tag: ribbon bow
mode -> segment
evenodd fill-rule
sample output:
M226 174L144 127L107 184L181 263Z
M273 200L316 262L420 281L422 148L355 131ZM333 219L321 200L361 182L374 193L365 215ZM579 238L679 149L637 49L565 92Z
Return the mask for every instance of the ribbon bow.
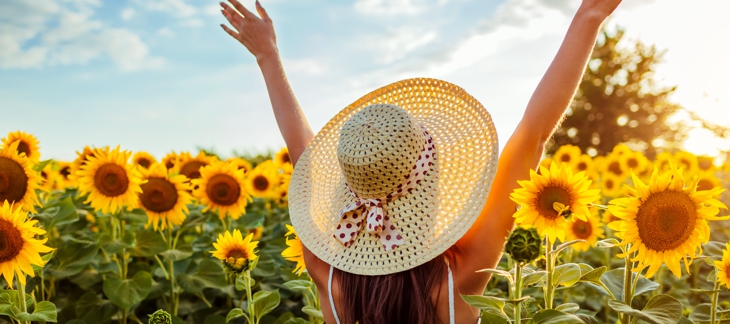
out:
M429 133L422 126L425 139L425 143L421 153L409 176L398 186L394 192L384 197L372 199L361 198L347 185L349 192L355 197L356 201L344 207L339 214L340 220L334 233L334 237L346 247L350 246L357 238L364 224L367 232L378 238L387 252L405 243L402 237L393 224L389 216L385 214L382 205L392 201L412 191L425 177L433 164L435 152L435 146Z

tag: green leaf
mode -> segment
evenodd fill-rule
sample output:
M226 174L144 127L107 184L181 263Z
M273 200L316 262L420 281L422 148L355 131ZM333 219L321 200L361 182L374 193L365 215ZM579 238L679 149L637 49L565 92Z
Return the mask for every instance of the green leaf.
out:
M280 304L280 295L278 290L273 291L260 291L255 293L253 297L254 311L257 317L260 318L272 311Z
M51 267L50 271L53 276L60 279L74 275L80 272L89 265L89 264L97 254L99 250L99 245L93 242L83 242L77 241L75 242L70 242L60 245L56 251L54 261L58 262L58 264L55 268Z
M580 318L575 315L562 312L557 310L551 309L546 309L536 313L533 317L527 324L584 324Z
M293 280L285 282L282 284L288 289L294 291L302 292L303 293L308 291L313 288L314 284L310 281L304 280Z
M559 305L554 309L556 310L564 312L573 314L580 309L579 305L575 303L565 303L560 305Z
M557 286L560 285L564 285L565 287L569 287L573 285L579 281L581 277L581 273L580 268L577 264L573 263L568 263L556 267L553 274L553 285Z
M76 222L79 218L76 207L70 196L52 203L45 206L45 210L34 217L38 218L43 223L44 227L48 229L69 224Z
M132 252L133 255L143 257L152 257L167 250L167 245L158 232L151 231L145 230L140 230L136 232L136 243L133 251Z
M725 248L725 243L717 241L711 241L703 246L702 250L704 255L709 257L712 259L721 260L723 256L723 251Z
M131 247L131 243L134 239L133 233L127 231L123 240L115 240L108 234L103 234L100 236L101 246L102 250L108 255L112 255L118 253L124 249Z
M229 312L226 317L226 323L228 323L235 319L246 316L245 315L244 312L241 308L235 308L230 311Z
M545 280L547 273L546 271L542 270L541 271L537 271L527 274L523 276L523 281L522 283L523 287L531 286Z
M34 310L32 314L24 312L19 313L15 318L21 321L52 322L57 322L57 313L55 304L47 301L42 301L37 303Z
M38 163L32 166L32 169L37 172L41 172L47 165L53 161L52 159L48 159L48 160L41 161Z
M184 273L177 276L177 282L185 291L193 293L202 293L204 288L215 288L220 289L225 288L228 284L224 270L220 263L209 259L205 259L199 264L195 273L191 274Z
M247 283L247 279L245 277L241 276L236 278L236 283L235 281L236 289L240 291L245 290L246 290L248 285ZM250 278L251 286L254 286L255 284L255 280L252 278Z
M482 272L491 273L491 274L507 278L510 283L514 282L513 281L512 274L506 271L497 269L482 269L475 272L481 273Z
M598 248L611 248L619 246L619 242L620 243L617 239L613 238L609 238L607 239L596 241L598 242L594 245Z
M150 292L152 284L152 279L150 274L145 271L138 271L132 279L121 280L121 279L115 276L108 277L104 282L103 287L104 292L111 302L125 310L128 311L135 305L141 302Z
M184 246L179 246L175 249L171 250L167 250L161 253L160 254L164 257L165 261L178 261L186 259L192 256L193 252L192 247L188 245L182 245Z
M683 308L681 303L676 299L667 295L657 295L650 299L643 310L641 311L634 309L622 302L611 300L608 301L609 306L618 312L630 315L636 317L652 324L660 324L677 323L682 316L682 312Z
M324 320L323 314L322 311L311 306L304 306L302 309L302 311L306 314L318 319L323 320Z
M601 322L593 316L592 316L585 314L576 314L576 316L580 318L583 322L585 324L601 324Z
M605 266L601 266L601 267L593 269L593 270L581 274L580 279L581 282L589 282L596 283L596 284L600 283L601 278L606 271L607 271L607 267Z
M572 245L579 243L586 242L585 240L579 239L580 240L575 240L563 243L557 246L551 253L555 255L556 255L565 249Z
M510 320L505 316L500 314L497 314L494 312L483 311L481 315L481 324L510 324Z
M601 280L619 301L623 301L623 292L624 270L623 268L616 268L618 269L613 269L606 272L601 276ZM638 281L634 296L637 296L655 290L659 287L659 284L647 279L643 276L641 276ZM588 283L601 293L607 294L601 287ZM636 276L637 274L633 272L632 276Z
M491 307L502 310L505 304L505 301L499 298L490 296L472 295L461 295L461 298L468 304L473 307L480 309L485 309Z
M709 303L704 303L695 307L692 311L688 319L698 322L709 322L711 318L711 304Z
M104 323L110 321L113 315L117 313L118 308L108 300L103 300L98 297L96 293L92 291L87 291L77 302L75 308L77 318L92 323Z
M131 223L139 223L146 224L148 219L145 211L141 209L135 209L131 211L123 210L119 215L119 219Z

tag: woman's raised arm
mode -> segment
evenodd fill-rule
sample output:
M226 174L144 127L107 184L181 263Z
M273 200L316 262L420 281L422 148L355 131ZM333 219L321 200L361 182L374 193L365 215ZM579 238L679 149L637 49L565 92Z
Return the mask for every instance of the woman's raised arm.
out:
M472 280L465 279L472 283L476 280L486 282L490 276L483 274L474 274L476 270L495 267L500 258L505 239L513 228L514 220L512 216L517 205L508 198L513 190L518 187L517 181L529 179L529 171L537 166L542 156L544 145L560 122L576 91L593 48L602 23L615 9L622 0L584 0L574 17L561 46L553 61L538 85L529 102L523 117L517 128L506 144L499 160L498 169L486 204L480 216L473 226L457 244L463 267L459 271Z
M220 25L227 33L246 47L255 57L263 75L273 109L279 128L288 148L292 164L296 162L313 137L313 133L305 116L290 86L285 74L278 51L273 23L264 8L256 0L256 8L260 18L246 8L236 0L229 0L233 8L221 1L222 12L235 31L222 24Z

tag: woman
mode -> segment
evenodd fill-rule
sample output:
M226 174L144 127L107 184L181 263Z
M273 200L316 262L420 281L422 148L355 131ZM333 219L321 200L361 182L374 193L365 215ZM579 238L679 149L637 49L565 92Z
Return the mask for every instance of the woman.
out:
M319 289L322 308L327 323L476 323L480 313L455 296L481 294L490 278L489 274L475 271L497 266L506 237L513 227L513 213L516 207L509 197L519 180L529 179L529 170L538 166L545 144L559 123L577 88L602 23L615 9L622 0L584 0L574 17L561 47L530 100L522 119L496 163L496 139L490 117L479 103L458 87L439 80L421 79L405 80L376 90L344 109L315 137L286 79L278 53L272 20L261 5L256 1L257 16L235 0L230 0L232 7L221 2L223 14L234 29L221 25L226 32L241 43L255 56L263 74L277 122L288 147L292 163L297 164L290 191L292 221L305 246L304 253L307 269ZM432 149L438 154L421 154Z

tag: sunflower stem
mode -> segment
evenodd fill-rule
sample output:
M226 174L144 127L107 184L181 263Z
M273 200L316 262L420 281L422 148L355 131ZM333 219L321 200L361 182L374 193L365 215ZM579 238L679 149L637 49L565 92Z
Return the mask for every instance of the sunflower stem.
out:
M713 291L711 298L711 307L710 324L716 324L717 311L717 307L719 295L720 284L719 280L716 280L714 286Z
M553 309L553 297L554 291L553 283L554 261L555 255L552 253L553 249L553 245L548 236L546 236L546 246L545 244L546 252L545 254L546 258L546 265L547 277L545 291L545 297L546 309Z
M252 299L252 294L251 279L250 270L246 270L248 271L245 271L245 278L247 283L246 286L247 296L248 300L247 302L249 318L251 323L252 323L256 320L254 312L254 307Z
M168 261L169 270L168 271L170 283L170 312L173 316L177 316L178 302L179 299L176 298L175 285L174 264L172 259ZM168 250L175 250L175 243L172 238L172 227L169 227L166 229L167 235Z
M633 288L632 281L632 272L633 264L630 253L626 253L625 259L624 288L624 295L623 302L631 308L633 292L632 289ZM631 316L627 314L622 314L622 324L630 324ZM626 251L630 251L630 244L627 244Z
M26 304L25 295L25 290L26 292L25 286L21 279L20 274L17 278L18 290L18 294L20 309L21 312L28 312L28 309ZM30 322L28 321L20 321L20 323L25 324L30 324Z
M522 296L522 271L524 265L520 262L515 262L515 270L514 299L520 299ZM521 304L519 301L514 308L514 324L521 324Z

